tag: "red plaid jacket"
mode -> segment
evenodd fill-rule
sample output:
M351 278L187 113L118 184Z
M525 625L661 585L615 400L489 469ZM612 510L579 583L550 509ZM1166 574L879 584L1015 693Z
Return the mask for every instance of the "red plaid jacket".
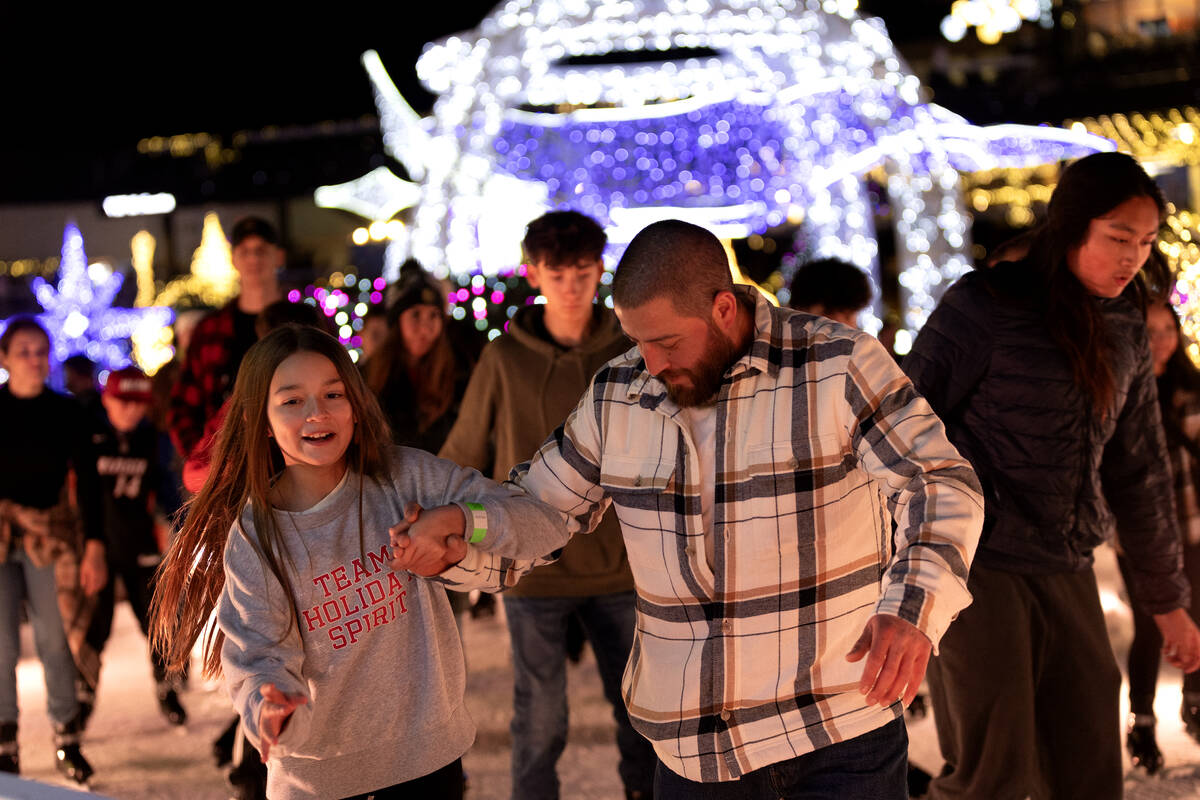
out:
M172 441L182 456L186 458L203 438L206 421L215 416L231 392L236 374L234 346L236 299L207 316L198 323L192 337L177 383L172 387L167 420Z

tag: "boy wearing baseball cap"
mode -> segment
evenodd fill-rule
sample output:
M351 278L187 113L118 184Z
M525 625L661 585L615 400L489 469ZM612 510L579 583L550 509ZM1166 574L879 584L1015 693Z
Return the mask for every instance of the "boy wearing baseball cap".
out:
M154 573L161 559L161 549L155 531L156 498L165 494L160 488L169 475L161 463L159 434L146 418L151 402L151 381L140 369L131 366L111 372L100 398L107 418L93 437L101 500L101 516L108 541L108 566L110 576L123 582L131 606L144 633L148 633L148 612L153 586ZM176 686L166 681L166 670L160 656L152 650L150 654L160 708L171 725L183 725L187 716L179 700ZM114 600L114 580L110 580L102 591L87 639L100 653L111 631ZM91 711L91 704L85 704L85 715Z

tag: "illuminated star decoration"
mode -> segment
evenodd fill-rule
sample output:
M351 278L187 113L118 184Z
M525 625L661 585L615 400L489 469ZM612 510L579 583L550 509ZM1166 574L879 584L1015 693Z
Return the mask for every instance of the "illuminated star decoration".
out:
M81 352L105 369L119 368L131 364L129 339L136 331L159 329L172 323L173 314L169 308L157 307L130 309L112 307L112 302L122 285L125 276L99 265L88 266L81 233L73 222L65 228L57 287L36 276L32 283L35 297L44 310L39 319L49 332L53 348L53 361L59 363L72 354Z

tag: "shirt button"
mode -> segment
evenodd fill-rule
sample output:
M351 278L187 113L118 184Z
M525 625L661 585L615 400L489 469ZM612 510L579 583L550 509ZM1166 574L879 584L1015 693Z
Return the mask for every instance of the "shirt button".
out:
M728 721L731 716L730 712L727 710L721 710L719 717L724 721Z
M685 549L687 554L690 556L694 556L697 548L693 545L688 545Z
M732 623L730 619L726 619L722 621L722 627L723 631L727 632L731 631L732 627Z
M793 469L798 469L799 465L799 460L793 457L788 462L788 466Z
M643 479L641 476L637 476L634 481L634 486L639 487L643 485Z

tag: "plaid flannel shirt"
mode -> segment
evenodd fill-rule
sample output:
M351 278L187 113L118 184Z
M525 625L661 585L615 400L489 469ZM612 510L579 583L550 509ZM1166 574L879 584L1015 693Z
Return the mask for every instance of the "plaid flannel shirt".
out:
M942 423L875 338L824 319L773 307L756 295L754 338L747 353L727 371L716 404L715 565L706 562L701 515L699 461L679 408L633 349L602 367L569 419L545 442L532 462L515 467L511 480L567 515L571 533L591 530L611 501L620 520L637 590L637 633L622 688L632 723L652 743L665 765L693 781L722 781L873 730L901 715L901 705L868 707L857 688L864 664L844 660L874 613L894 614L915 625L936 644L955 615L971 601L965 583L984 515L976 474L946 438ZM500 558L472 548L464 560L441 575L449 584L509 586L533 563Z
M167 415L167 423L172 441L182 457L187 458L204 437L206 422L217 414L232 391L237 367L234 350L236 299L204 317L196 326L177 381L172 387Z

